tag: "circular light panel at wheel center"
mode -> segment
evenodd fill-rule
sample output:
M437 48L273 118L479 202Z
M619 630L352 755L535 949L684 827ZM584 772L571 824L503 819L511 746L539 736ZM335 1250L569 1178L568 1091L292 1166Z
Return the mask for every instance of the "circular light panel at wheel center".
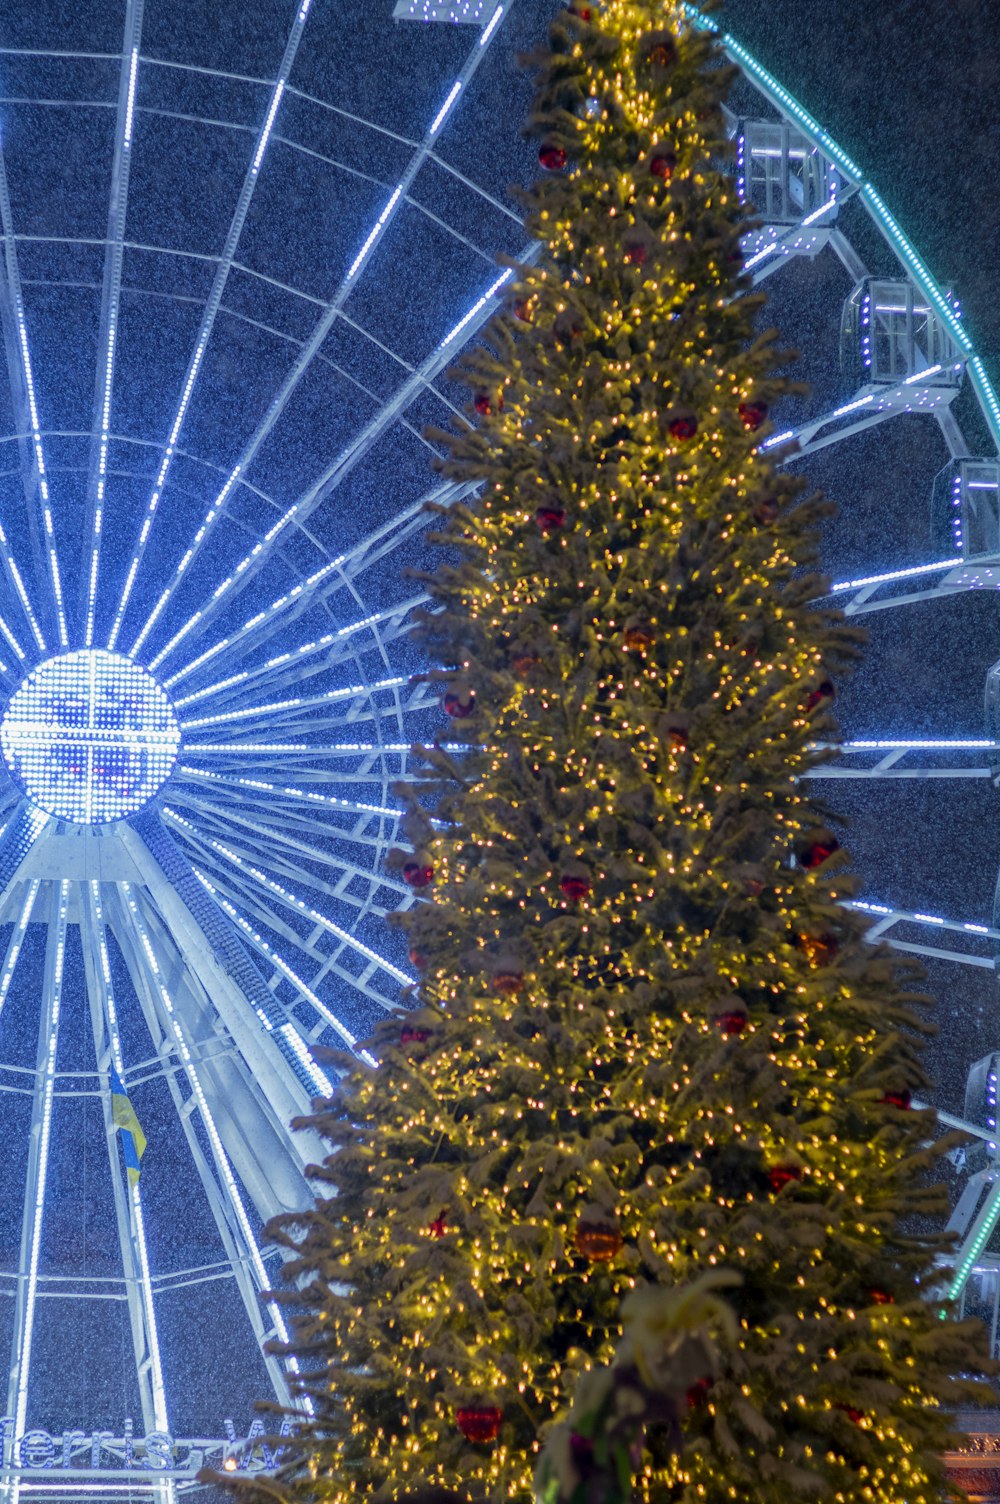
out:
M181 740L177 719L167 694L145 669L123 656L103 650L85 649L50 658L34 669L13 694L0 720L0 748L8 771L29 800L44 812L75 824L96 825L119 820L140 810L164 783L173 767Z

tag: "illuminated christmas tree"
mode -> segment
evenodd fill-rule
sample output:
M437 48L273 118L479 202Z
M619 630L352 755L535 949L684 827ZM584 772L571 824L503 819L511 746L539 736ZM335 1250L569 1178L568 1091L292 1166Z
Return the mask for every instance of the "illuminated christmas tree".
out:
M469 743L465 756L430 749L425 780L409 791L402 873L424 900L403 917L422 982L416 1010L376 1035L377 1070L354 1063L335 1098L312 1120L331 1142L315 1213L285 1221L300 1392L312 1407L283 1475L295 1495L326 1500L439 1486L477 1497L528 1499L541 1437L589 1363L607 1364L619 1338L619 1304L637 1286L683 1284L711 1268L733 1269L739 1338L714 1383L690 1388L681 1461L647 1452L638 1488L649 1499L930 1503L941 1497L947 1404L969 1392L948 1376L978 1362L971 1329L942 1320L935 1271L940 1194L929 1187L931 1115L910 1111L910 1093L922 1087L919 1008L893 955L865 943L863 919L842 909L844 856L800 779L831 728L832 683L856 652L856 639L813 599L816 507L778 467L767 412L790 388L740 266L744 214L724 165L726 67L674 0L575 3L553 23L533 121L543 173L527 204L539 263L517 270L510 301L468 363L470 423L449 442L448 475L481 484L481 499L442 518L448 561L427 584L434 604L418 629L441 682L444 740Z

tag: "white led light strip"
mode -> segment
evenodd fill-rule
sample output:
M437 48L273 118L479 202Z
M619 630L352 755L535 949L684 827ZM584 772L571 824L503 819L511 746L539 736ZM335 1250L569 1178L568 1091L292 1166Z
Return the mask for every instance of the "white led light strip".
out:
M128 70L119 104L119 134L114 158L105 271L107 296L104 368L101 389L100 427L93 509L93 527L85 625L85 645L91 647L94 637L96 604L110 435L110 418L118 323L135 103L143 8L142 0L138 0L125 9L127 33L123 59L128 58Z
M155 1425L158 1430L169 1432L168 1413L152 1288L151 1275L139 1184L128 1184L129 1203L140 1266L140 1286L147 1331ZM89 882L91 908L98 945L105 1018L114 1067L122 1083L126 1081L125 1065L121 1044L99 884L96 879Z
M48 991L48 1010L44 1056L38 1063L43 1074L40 1085L41 1097L37 1139L34 1146L34 1204L26 1208L30 1221L28 1269L18 1330L17 1384L15 1410L15 1436L24 1435L27 1411L34 1323L46 1189L65 955L69 882L64 879L59 883L55 949L51 987ZM11 1495L16 1504L19 1484L15 1482Z

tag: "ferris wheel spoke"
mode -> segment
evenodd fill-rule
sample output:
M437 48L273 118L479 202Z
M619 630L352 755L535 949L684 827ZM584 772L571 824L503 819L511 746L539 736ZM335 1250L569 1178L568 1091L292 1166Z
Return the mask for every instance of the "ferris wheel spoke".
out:
M240 801L226 794L220 798L214 791L192 792L191 787L178 784L174 802L181 807L213 819L222 826L237 827L250 833L253 838L277 843L320 863L331 861L331 846L317 847L311 841L295 839L293 834L296 830L314 839L318 833L332 843L369 847L384 855L392 836L371 834L367 828L381 815L362 811L349 826L333 824L334 810L323 811L328 823L320 824L315 814L311 816L297 809L270 809L258 806L251 815ZM391 821L390 830L394 830L398 812L388 812ZM339 813L344 820L349 812L343 809Z
M41 881L36 878L29 882L25 899L10 936L5 952L2 972L0 972L0 1016L3 1010L23 944L25 935Z
M11 388L23 410L23 426L30 432L34 465L32 471L23 475L26 498L29 507L39 509L42 526L42 549L52 594L60 645L66 649L68 640L61 576L57 554L46 464L36 397L13 221L3 149L0 143L0 227L3 237L6 276L4 290L14 331L18 359L17 368L11 370ZM5 538L0 536L8 561L8 565L24 611L39 648L46 652L44 637Z
M166 484L175 450L188 410L222 300L278 111L301 39L312 0L301 0L289 34L263 123L256 141L254 155L247 167L202 317L193 353L189 362L179 401L138 538L134 548L108 641L109 650L115 647L155 515Z
M274 784L258 779L251 779L198 770L182 765L178 769L178 782L192 780L197 784L205 783L210 788L221 787L235 792L245 790L249 793L263 794L268 802L284 806L291 805L293 809L302 804L319 813L350 814L362 816L385 816L395 821L402 812L398 807L382 806L351 800L287 785ZM324 776L329 781L329 772Z
M434 703L428 686L423 682L413 683L409 676L395 676L367 684L347 686L318 694L258 704L209 716L193 717L180 722L186 745L189 731L240 722L249 727L259 723L263 727L298 730L328 731L333 727L384 718L385 710L374 705L371 697L382 691L397 691L396 708L401 715L427 709ZM311 713L328 706L337 706L341 710L337 716Z
M96 1062L103 1079L101 1091L120 1250L130 1313L137 1378L145 1427L169 1432L169 1418L140 1185L120 1170L112 1094L107 1078L112 1067L123 1084L128 1080L118 1024L118 1017L99 882L92 880L80 890L80 924Z
M241 697L249 690L268 692L269 683L286 690L298 682L331 669L359 650L353 640L361 633L371 631L382 648L410 633L410 613L428 602L429 597L422 593L277 655L259 665L240 670L227 678L214 682L173 700L179 710L208 698L220 710L228 702Z
M64 879L57 886L58 897L48 921L37 1059L28 1145L28 1161L21 1235L20 1270L15 1305L7 1413L14 1417L16 1435L24 1435L30 1391L32 1355L42 1235L47 1194L47 1182L63 984L70 883Z
M192 630L203 630L208 621L246 587L279 547L284 546L286 534L295 525L301 526L321 503L325 502L398 418L453 360L458 351L489 321L498 305L501 290L513 276L510 269L497 278L427 358L385 403L377 414L300 498L289 508L255 548L240 561L235 570L216 587L206 607L189 618L150 665L155 666L178 647ZM535 262L540 252L540 243L534 241L518 258L525 263Z
M144 4L142 0L127 0L126 6L107 229L99 349L103 350L103 367L97 388L88 490L90 561L85 593L85 646L93 644L110 435L111 406L117 338L137 80Z
M248 637L256 648L278 633L285 631L309 606L329 603L342 590L359 599L354 583L365 570L403 548L411 537L424 530L427 524L426 508L431 504L448 505L469 495L476 487L449 483L431 491L417 502L404 509L349 550L328 563L250 618L230 635L219 639L163 681L168 690L209 663L234 653L243 654ZM173 638L151 662L151 668L156 669L173 648Z

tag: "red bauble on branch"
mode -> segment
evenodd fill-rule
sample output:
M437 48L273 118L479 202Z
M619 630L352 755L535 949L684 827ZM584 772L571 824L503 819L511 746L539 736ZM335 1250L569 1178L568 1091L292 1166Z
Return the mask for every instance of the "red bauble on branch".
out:
M431 1222L428 1227L428 1232L431 1237L439 1239L445 1236L448 1230L447 1225L447 1207L439 1213L438 1217Z
M745 1030L748 1020L746 1012L740 1009L731 1009L718 1014L714 1021L716 1026L724 1037L730 1037L739 1036Z
M488 392L481 391L476 393L473 403L475 411L481 416L491 415L494 411L499 412L503 410L503 400L502 395L497 395L494 400Z
M648 256L648 248L645 242L640 240L630 240L625 243L623 257L626 264L636 266L644 265Z
M458 1408L456 1412L456 1422L465 1439L473 1444L486 1445L496 1440L499 1434L503 1417L503 1413L500 1407L494 1404L470 1404Z
M560 878L559 887L563 896L574 902L582 901L590 895L592 886L590 878L586 873L578 869L565 872Z
M836 937L830 934L800 934L797 942L812 966L819 967L832 961L838 952L839 948L839 943Z
M402 877L404 882L413 889L419 890L427 887L434 881L434 866L429 863L412 860L405 863L402 869Z
M538 159L542 168L549 172L559 172L565 168L567 161L567 155L565 149L553 143L544 143L538 152Z
M668 432L673 439L683 442L694 438L698 431L698 420L693 414L679 414L670 420L668 424Z
M592 1263L610 1263L617 1257L625 1243L616 1219L591 1214L583 1214L576 1228L573 1239L575 1251Z
M904 1111L910 1110L912 1103L912 1095L909 1089L903 1088L886 1092L881 1099L881 1104L889 1106Z
M870 1301L872 1304L881 1306L895 1304L895 1298L891 1293L879 1288L873 1288L868 1292Z
M409 960L416 970L424 970L427 964L427 959L426 954L413 946L409 951Z
M761 526L770 526L776 521L779 514L779 507L777 501L772 498L763 498L755 507L752 514L754 521Z
M668 33L660 32L645 39L644 54L645 60L655 71L664 72L673 67L677 59L677 49L674 40Z
M522 989L524 981L523 972L511 969L497 972L492 977L492 990L497 994L510 996L517 995Z
M802 847L797 854L799 865L807 870L811 870L819 867L840 849L839 844L833 837L825 837L815 840Z
M792 1163L778 1163L768 1167L767 1174L772 1191L776 1194L782 1191L787 1185L801 1182L803 1178L803 1171L801 1167Z
M404 1024L400 1031L400 1045L407 1046L424 1044L430 1039L432 1030L409 1024Z
M446 714L453 719L466 719L475 712L476 697L474 692L469 689L454 689L446 692L442 700L442 706Z
M825 679L807 694L805 701L805 710L810 712L822 706L828 705L835 698L835 687L830 679Z
M521 652L514 655L511 661L511 667L515 674L522 679L527 678L534 672L541 667L542 661L540 655L530 652Z
M760 429L766 421L768 416L768 405L760 401L739 403L738 412L745 428L750 432L754 432Z
M656 641L656 633L654 627L649 622L642 620L633 620L626 624L623 633L623 645L627 651L644 653L649 651L654 645Z
M666 182L670 182L677 165L677 159L674 153L661 148L656 150L651 156L649 162L649 171L653 176Z
M536 523L543 535L547 536L552 533L561 530L565 523L566 517L565 510L556 504L538 506L534 515Z
M706 1376L696 1380L687 1390L685 1398L688 1408L695 1409L702 1407L707 1401L710 1392L715 1381L710 1377Z

